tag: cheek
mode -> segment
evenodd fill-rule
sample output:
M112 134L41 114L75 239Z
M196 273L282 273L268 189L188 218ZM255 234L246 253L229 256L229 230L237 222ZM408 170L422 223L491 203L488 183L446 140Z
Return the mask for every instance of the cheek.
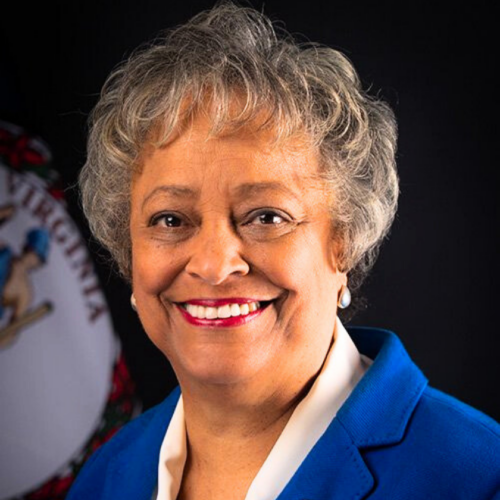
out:
M182 264L174 251L168 251L160 245L153 242L138 242L132 246L132 282L134 287L134 291L147 295L152 295L156 296L165 290L182 268Z
M150 339L157 348L169 357L168 337L165 333L171 330L170 317L164 313L165 311L159 297L175 278L176 273L172 257L166 258L164 250L145 242L134 242L132 249L132 280L133 292L137 301L139 318L145 331Z
M337 272L334 264L327 254L326 241L314 234L306 233L303 238L283 241L256 252L258 265L267 278L276 285L290 292L296 292L303 297L320 294L324 288L331 290L335 289Z

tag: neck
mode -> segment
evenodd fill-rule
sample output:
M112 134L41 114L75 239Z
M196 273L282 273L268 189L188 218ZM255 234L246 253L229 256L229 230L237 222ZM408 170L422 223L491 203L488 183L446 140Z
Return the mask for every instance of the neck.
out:
M193 469L203 469L207 475L226 473L234 476L237 472L248 475L250 481L263 464L287 423L299 402L304 398L321 368L320 365L307 379L296 374L282 384L285 389L279 390L275 389L269 394L262 385L255 386L250 382L245 384L186 387L182 384L186 427L188 439L188 466Z

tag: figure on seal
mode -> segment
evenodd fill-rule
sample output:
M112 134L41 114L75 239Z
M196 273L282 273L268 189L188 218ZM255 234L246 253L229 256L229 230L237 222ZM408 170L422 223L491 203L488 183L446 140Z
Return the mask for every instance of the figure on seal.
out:
M4 348L11 344L18 337L20 330L48 313L52 308L51 303L45 303L33 309L29 309L33 299L33 293L30 275L31 271L39 268L46 263L50 246L50 236L48 230L40 226L27 232L25 244L22 253L16 257L8 245L2 242L0 244L0 321L6 314L8 308L11 312L6 324L0 328L0 348ZM15 209L10 205L0 207L0 225L13 215Z

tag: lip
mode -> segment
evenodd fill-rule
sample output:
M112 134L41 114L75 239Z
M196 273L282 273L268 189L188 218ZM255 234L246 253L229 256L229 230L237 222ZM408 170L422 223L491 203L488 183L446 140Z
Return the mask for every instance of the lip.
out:
M188 301L178 302L178 304L184 304L199 305L207 307L220 307L225 305L234 303L237 304L242 304L256 302L265 302L269 300L250 298L234 297L229 298L211 299L204 299L200 298L187 300Z
M187 322L193 325L197 326L215 328L221 328L234 327L244 325L255 319L263 313L272 302L265 302L267 303L255 311L253 311L246 315L227 318L208 319L196 318L190 315L186 309L181 304L177 303L175 305ZM215 300L211 299L202 299L185 302L194 305L200 305L208 307L222 306L231 303L244 303L255 302L257 301L246 299L219 299ZM236 302L237 300L241 300L241 302Z

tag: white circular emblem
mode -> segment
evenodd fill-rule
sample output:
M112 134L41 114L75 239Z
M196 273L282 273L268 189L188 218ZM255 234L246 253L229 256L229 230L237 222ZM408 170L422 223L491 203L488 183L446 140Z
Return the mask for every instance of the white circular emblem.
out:
M84 243L76 227L67 214L64 205L51 197L35 175L19 175L0 164L0 453L0 499L15 496L40 485L67 463L83 446L96 429L111 388L111 374L117 351L117 346L105 301Z

